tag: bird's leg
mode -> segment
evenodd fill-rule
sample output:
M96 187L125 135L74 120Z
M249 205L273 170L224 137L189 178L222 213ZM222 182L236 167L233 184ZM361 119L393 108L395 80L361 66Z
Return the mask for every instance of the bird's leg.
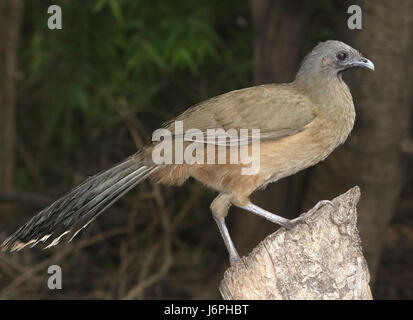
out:
M291 222L291 220L282 217L268 211L250 202L250 203L245 206L240 207L242 208L257 215L262 217L272 222L288 229L292 227Z
M231 204L229 195L225 194L220 194L211 204L211 209L213 217L217 224L225 245L229 254L229 259L231 265L235 264L240 258L238 253L235 247L229 234L229 232L225 222L225 218L228 212L229 208Z
M299 223L304 222L305 218L311 215L321 207L326 204L335 205L331 201L327 200L320 201L310 210L296 218L291 220L281 217L251 203L251 201L248 205L240 207L262 217L287 229L290 229Z
M214 216L214 220L215 220L218 226L221 235L223 239L229 255L230 264L232 265L236 263L240 258L238 253L233 243L226 225L225 221L222 221Z

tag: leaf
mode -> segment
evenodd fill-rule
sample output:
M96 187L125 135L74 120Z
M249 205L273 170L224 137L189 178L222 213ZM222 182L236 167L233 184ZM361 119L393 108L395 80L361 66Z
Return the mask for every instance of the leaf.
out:
M97 13L101 11L106 7L110 7L109 8L116 21L120 24L122 24L124 20L123 19L123 15L120 6L120 1L118 0L98 0L95 5L92 11Z

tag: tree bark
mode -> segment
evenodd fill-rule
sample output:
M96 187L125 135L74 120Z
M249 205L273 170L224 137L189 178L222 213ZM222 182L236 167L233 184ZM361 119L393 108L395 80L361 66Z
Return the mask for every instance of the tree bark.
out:
M289 82L293 80L296 72L303 43L312 7L312 1L291 0L274 1L270 0L252 0L251 4L256 35L254 39L254 80L255 84L271 83L276 82Z
M347 43L358 49L375 63L376 70L373 74L363 70L354 70L345 75L351 89L357 113L355 129L346 143L329 156L326 161L316 166L312 171L304 208L309 207L316 199L327 198L340 193L356 183L364 192L359 206L360 218L360 232L373 281L379 262L383 236L397 205L400 193L403 187L405 172L402 161L401 144L409 135L409 123L412 98L411 90L413 86L411 57L413 33L413 20L411 16L413 9L413 1L394 1L378 0L373 2L369 1L359 1L363 15L363 29L359 31L348 30L345 24L341 33ZM355 3L351 0L348 5Z
M1 130L0 136L2 147L0 153L0 176L3 187L10 188L13 182L15 159L16 123L15 125L16 109L16 85L18 72L17 55L17 49L22 12L22 0L8 0L2 2L0 7L1 11L2 24L1 26L2 30L1 39L3 49L1 53L2 66L1 67L2 73L1 112L0 116Z
M224 299L280 299L284 300L299 299L372 299L369 287L369 273L366 261L362 253L361 243L356 225L357 221L356 207L361 193L358 187L353 187L349 191L333 200L334 206L325 205L306 218L304 223L298 225L290 230L280 229L265 239L252 251L248 257L244 257L226 271L220 286L220 291Z

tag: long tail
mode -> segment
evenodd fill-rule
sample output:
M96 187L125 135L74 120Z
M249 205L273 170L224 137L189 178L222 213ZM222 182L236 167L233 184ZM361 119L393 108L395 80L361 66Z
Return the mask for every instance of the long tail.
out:
M7 238L1 245L2 250L9 250L13 251L20 250L29 245L32 247L40 243L46 248L57 245L63 236L70 237L69 242L84 228L88 225L106 209L110 206L127 192L149 176L157 167L145 165L132 157L112 168L90 177L77 187L62 197L40 212L14 233Z

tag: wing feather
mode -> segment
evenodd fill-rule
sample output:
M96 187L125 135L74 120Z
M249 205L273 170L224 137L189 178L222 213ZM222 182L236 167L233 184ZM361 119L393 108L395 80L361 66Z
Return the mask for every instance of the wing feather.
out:
M260 141L275 140L301 132L310 123L315 119L318 113L317 107L309 98L297 91L290 84L270 84L233 91L202 102L190 108L178 117L163 126L172 132L174 138L183 138L184 141L230 146L234 143L241 145L250 144L253 138L251 134L252 129L260 129ZM205 139L209 129L222 130L215 135L216 140ZM175 121L182 121L184 132L175 134ZM197 129L200 135L189 137L184 134L190 129ZM248 129L249 135L242 135L239 129ZM237 137L227 132L230 129L236 129Z

